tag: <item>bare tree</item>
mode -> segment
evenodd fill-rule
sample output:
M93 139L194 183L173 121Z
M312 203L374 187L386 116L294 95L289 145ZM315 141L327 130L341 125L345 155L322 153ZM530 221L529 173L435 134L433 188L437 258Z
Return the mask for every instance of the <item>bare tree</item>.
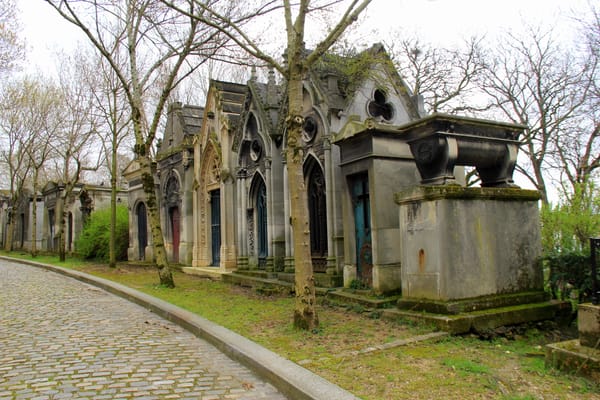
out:
M508 34L505 42L496 45L493 58L487 66L485 79L482 88L492 101L493 107L500 117L527 126L523 139L524 145L522 149L526 157L526 163L522 163L516 167L541 193L543 203L548 204L548 190L546 181L550 171L560 169L561 165L557 161L557 141L561 136L569 135L569 129L585 100L587 91L582 89L581 80L588 72L588 66L577 62L576 54L560 46L551 33L546 33L536 28L529 28L528 34L520 36Z
M570 194L574 195L580 191L586 192L589 188L590 182L598 178L596 173L600 167L600 9L596 9L590 6L591 8L585 19L580 19L582 30L582 45L581 54L582 64L586 66L581 76L580 85L580 92L586 95L583 102L571 124L569 133L555 137L555 144L562 171L561 177L562 193L566 196Z
M152 159L153 145L167 101L171 92L184 78L217 53L223 45L217 30L202 24L196 19L188 18L167 8L157 0L135 0L100 2L89 0L74 1L50 0L49 2L60 15L83 31L90 42L108 63L122 86L130 112L135 140L135 154L140 163L147 208L152 233L154 254L161 284L168 287L174 287L174 281L167 261L154 183L155 168ZM196 7L190 3L187 13L196 14ZM210 0L204 3L209 7L219 0Z
M239 23L249 18L234 20L215 7L198 0L192 0L196 7L194 14L187 8L180 6L185 3L163 0L183 14L220 30L248 54L275 69L285 78L287 87L286 148L286 158L290 196L290 207L295 265L295 287L296 303L294 313L294 324L297 328L312 330L319 324L316 308L315 286L311 256L308 205L303 170L304 155L301 140L302 129L304 121L303 112L303 82L310 68L328 51L368 5L371 0L335 1L317 1L301 0L297 2L284 1L250 2L246 3L247 16L252 16L252 22L264 15L271 19L277 12L281 21L284 21L286 54L285 59L281 61L269 51L268 46L253 34L252 28ZM315 45L313 50L308 50L305 45L307 25L311 15L318 11L339 15L336 22ZM275 37L272 26L269 38Z
M119 158L119 151L131 139L131 120L123 89L114 71L106 60L100 54L81 51L81 56L78 60L79 69L83 72L82 76L92 96L93 113L97 116L98 127L97 132L99 144L102 148L102 160L108 172L111 189L110 234L109 241L109 267L116 267L115 240L118 184L121 164Z
M59 111L60 109L61 94L58 88L51 82L42 80L26 82L23 86L25 98L21 110L23 119L30 136L26 150L32 172L31 182L32 190L32 225L30 253L34 258L37 254L37 212L38 190L40 186L40 174L47 165L49 160L53 154L52 142L56 139L63 122Z
M30 159L27 150L30 139L30 133L26 127L23 119L22 106L28 96L23 92L24 82L15 81L6 86L0 93L0 128L2 141L0 155L0 161L4 164L9 176L9 210L6 239L4 246L6 251L12 251L16 219L16 207L26 198L25 190L29 173L31 169Z
M425 110L429 112L443 112L451 114L480 112L486 109L472 100L479 91L478 81L482 76L485 69L485 60L480 38L472 38L464 42L461 47L448 49L435 47L431 44L422 42L417 38L409 38L401 41L395 40L387 46L397 68L400 73L410 86L413 94L423 96ZM397 33L395 37L401 35Z
M5 0L0 3L0 72L6 72L14 69L18 61L24 57L24 45L18 34L19 29L16 4L14 0Z
M54 151L56 155L56 164L60 177L60 190L56 208L56 215L59 219L57 233L59 244L58 249L60 261L64 261L66 257L66 236L65 232L67 215L65 207L75 188L82 178L82 173L87 170L93 171L97 170L101 161L101 153L95 151L95 143L98 127L98 118L93 112L93 99L83 77L84 72L78 66L76 61L71 58L64 57L60 66L60 82L61 98L60 109L62 124L56 138L52 141Z

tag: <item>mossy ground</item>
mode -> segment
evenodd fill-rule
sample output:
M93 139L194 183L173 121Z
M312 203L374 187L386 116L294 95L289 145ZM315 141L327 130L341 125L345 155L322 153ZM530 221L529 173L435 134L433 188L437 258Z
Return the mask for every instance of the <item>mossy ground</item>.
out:
M561 340L557 333L532 328L510 340L506 339L482 340L474 336L450 336L440 340L419 343L358 355L348 355L353 351L429 332L429 327L403 322L378 319L351 306L322 304L318 307L320 326L314 333L294 330L292 322L294 299L283 295L266 296L250 289L174 272L176 289L169 289L159 286L156 269L125 266L113 269L103 265L71 261L62 265L119 282L187 309L243 335L289 359L303 365L314 372L365 399L600 399L600 383L548 369L544 365L543 344ZM56 264L56 258L38 257L38 261Z

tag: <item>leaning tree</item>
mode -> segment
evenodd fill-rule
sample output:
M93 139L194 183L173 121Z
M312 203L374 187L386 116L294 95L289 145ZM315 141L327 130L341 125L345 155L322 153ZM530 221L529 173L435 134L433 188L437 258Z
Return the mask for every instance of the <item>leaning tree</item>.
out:
M217 28L202 23L199 19L187 17L174 11L157 0L132 0L99 2L94 0L69 1L65 0L47 0L50 5L65 19L80 29L99 54L106 60L122 87L130 115L135 142L134 152L141 169L148 216L151 228L154 256L161 284L167 287L174 287L174 281L167 261L154 182L155 166L153 159L154 143L170 94L179 83L222 49L228 42ZM196 15L202 12L201 7L188 3L187 13ZM203 1L203 6L210 7L222 1L218 0Z
M371 0L354 0L350 1L338 0L317 1L303 0L292 2L288 0L250 1L244 4L246 18L236 20L229 17L226 13L227 8L220 8L201 0L164 0L162 1L180 12L187 17L213 27L223 33L246 53L278 71L284 78L286 82L287 115L285 119L286 131L286 162L288 175L291 223L293 231L293 247L294 255L296 304L294 314L294 324L297 328L312 330L318 326L314 277L311 255L307 194L304 180L303 167L304 156L301 137L304 123L303 108L303 82L309 70L340 38L346 30L368 6ZM323 38L314 41L314 45L309 50L306 45L309 34L316 34L319 29L314 29L315 15L324 15L337 17L337 22L323 30ZM285 55L283 60L273 54L279 48L273 48L272 38L284 37ZM269 28L268 36L261 37L256 35L261 17L267 17ZM248 25L238 23L250 19L256 22ZM277 27L282 26L283 32L278 36Z

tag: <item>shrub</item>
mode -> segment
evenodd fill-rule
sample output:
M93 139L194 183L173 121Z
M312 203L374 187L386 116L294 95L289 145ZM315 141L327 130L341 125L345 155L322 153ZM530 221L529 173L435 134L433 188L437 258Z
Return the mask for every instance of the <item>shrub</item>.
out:
M93 212L80 235L75 244L76 249L79 255L86 259L95 259L103 261L109 261L110 220L110 208L97 210ZM117 260L126 260L129 236L129 231L128 212L127 207L120 205L117 208L117 213L115 232L115 254Z
M574 251L569 252L549 254L545 258L546 265L549 269L549 285L553 298L558 298L565 300L569 298L572 291L576 290L578 303L589 301L591 296L592 288L591 260L589 255Z

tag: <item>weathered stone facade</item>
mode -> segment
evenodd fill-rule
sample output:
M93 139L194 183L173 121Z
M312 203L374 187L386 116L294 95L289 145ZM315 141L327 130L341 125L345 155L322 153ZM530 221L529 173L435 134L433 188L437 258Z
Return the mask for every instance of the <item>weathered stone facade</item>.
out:
M84 223L93 210L110 207L111 188L103 185L91 185L82 183L75 186L71 194L65 200L64 208L65 220L65 252L70 253L75 251L75 243L83 228ZM57 204L64 195L65 186L61 183L48 182L37 196L36 203L37 210L36 223L36 250L55 252L59 250L59 240L57 232L59 222L57 218ZM5 244L8 218L8 212L16 212L15 227L13 234L13 249L31 250L33 237L33 194L27 193L20 204L10 205L7 197L2 202L2 243ZM124 191L118 190L117 202L126 204L127 197Z
M464 235L449 243L456 247L452 268L446 266L439 246L426 249L422 243L412 244L407 238L406 208L396 193L424 186L464 185L464 166L476 167L484 186L515 188L512 179L521 126L451 116L425 115L418 97L413 95L394 69L382 47L377 45L367 51L369 62L357 76L346 76L336 65L325 62L309 72L304 83L304 122L303 142L304 172L309 204L312 261L318 286L357 285L371 288L378 293L402 292L436 301L529 291L539 293L539 224L535 198L496 202L483 196L472 211L479 213L480 228L488 232L486 238L505 228L499 226L503 218L531 220L524 231L514 223L509 237L496 251L473 250L474 263L489 263L492 256L496 267L483 275L464 270L476 266L461 266L460 275L474 275L463 279L453 273L464 243L479 239L468 214L473 203L452 199L441 208L460 211L467 220ZM294 261L285 152L286 135L283 121L286 114L285 82L277 82L273 70L262 83L253 75L245 85L211 80L204 108L176 104L170 109L165 136L158 150L157 187L167 250L172 261L178 261L192 269L222 273L234 271L243 274L293 281ZM149 235L140 235L144 196L134 162L124 173L130 184L131 223L130 259L148 259ZM419 249L425 252L428 262L436 262L436 277L426 293L415 292L423 273L429 273L430 263L420 270ZM453 235L455 213L438 214L437 235ZM505 255L513 250L521 252L518 260ZM426 210L431 205L424 201L421 209ZM474 274L485 281L480 286ZM473 284L483 291L469 289ZM172 213L176 210L180 226Z

